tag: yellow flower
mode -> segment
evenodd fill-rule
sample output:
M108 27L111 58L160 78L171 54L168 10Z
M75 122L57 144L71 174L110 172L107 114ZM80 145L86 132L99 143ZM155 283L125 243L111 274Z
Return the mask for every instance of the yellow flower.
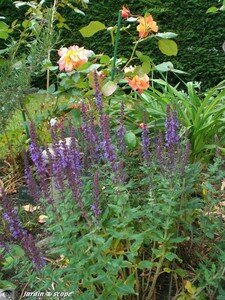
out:
M151 15L147 15L143 17L139 17L137 21L139 22L139 25L137 27L137 31L139 32L139 36L140 38L144 38L148 36L151 32L155 32L154 33L158 32L158 27L156 22L154 21L152 16Z
M61 57L58 61L60 71L66 70L64 71L69 72L70 72L80 67L80 66L88 61L88 57L89 57L94 54L93 53L92 51L84 49L83 47L79 47L77 45L71 46L68 48L64 47L58 50L58 53Z

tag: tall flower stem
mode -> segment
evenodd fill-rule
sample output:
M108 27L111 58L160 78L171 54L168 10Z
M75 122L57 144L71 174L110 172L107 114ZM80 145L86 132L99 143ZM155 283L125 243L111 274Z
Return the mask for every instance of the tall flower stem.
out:
M123 70L128 66L133 59L135 52L139 43L140 39L136 42L135 43L135 44L131 55L129 59L123 68Z
M118 14L117 29L116 35L114 48L113 63L111 73L111 80L113 81L115 77L116 62L118 50L119 40L120 36L121 22L122 18L121 13L121 9Z

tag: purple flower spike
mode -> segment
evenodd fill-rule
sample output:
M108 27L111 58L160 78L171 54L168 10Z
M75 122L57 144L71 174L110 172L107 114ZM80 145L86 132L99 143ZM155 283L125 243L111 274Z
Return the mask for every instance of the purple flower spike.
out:
M37 203L39 201L40 197L40 193L37 185L34 178L33 173L30 166L29 165L27 155L25 151L23 152L23 156L25 171L25 177L26 183L28 187L29 192L30 194L36 202Z
M179 142L179 136L178 134L179 126L177 118L177 112L174 110L172 113L169 105L167 106L166 119L165 127L166 129L166 137L165 135L166 143L166 147L176 146Z
M14 240L22 247L29 258L33 263L37 271L44 267L45 263L45 262L39 251L36 247L35 242L33 236L26 231L23 227L20 221L18 214L18 210L12 206L12 203L6 199L6 195L4 190L0 190L2 197L3 217L8 225L9 231L10 232L13 239Z
M121 104L120 117L120 125L118 130L117 131L117 135L119 147L121 153L125 153L126 151L125 138L126 130L124 124L124 104L122 100Z
M43 256L40 253L35 244L35 241L32 235L27 233L28 234L24 235L20 242L20 243L24 250L26 254L33 263L36 270L37 271L38 271L43 268L46 264L46 261L45 261Z
M160 133L157 139L156 144L156 158L159 165L161 169L164 167L165 160L164 157L165 154L164 149L164 144L163 137L162 133Z
M44 197L48 198L49 193L48 189L46 172L45 163L42 155L42 151L37 142L37 138L35 128L33 123L30 123L30 135L31 139L30 148L30 152L32 160L34 163L37 170L40 180L40 186L42 191L44 195Z
M112 142L110 134L109 117L106 115L102 115L100 118L100 125L103 139L102 143L101 143L104 154L105 159L110 163L112 168L114 172L117 172L117 163L116 161L117 159L115 151L115 148Z
M99 176L98 171L95 171L94 175L93 186L93 206L92 204L91 208L96 219L98 219L98 218L101 213L101 211L99 205Z
M98 78L98 74L96 70L94 72L94 78L95 94L95 99L96 105L98 109L99 114L101 115L103 110L103 97L102 93L100 89Z

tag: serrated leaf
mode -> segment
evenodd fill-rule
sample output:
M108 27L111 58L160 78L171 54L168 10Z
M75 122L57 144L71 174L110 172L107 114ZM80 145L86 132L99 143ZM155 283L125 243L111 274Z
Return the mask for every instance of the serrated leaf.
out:
M102 90L102 92L104 96L109 96L113 94L116 90L117 89L117 85L116 83L112 81L108 81L107 83L103 85Z
M137 140L135 134L132 132L127 132L125 136L125 141L126 143L129 148L135 148L137 143Z
M162 39L158 41L158 46L161 52L166 55L169 56L176 56L178 52L178 48L176 42L172 40L168 39Z
M96 33L106 28L105 24L101 23L103 22L95 21L91 21L88 25L84 27L79 30L82 36L85 37L90 37L94 35Z
M170 39L178 37L177 36L177 34L172 32L166 32L162 33L158 33L154 36L159 37L165 39Z

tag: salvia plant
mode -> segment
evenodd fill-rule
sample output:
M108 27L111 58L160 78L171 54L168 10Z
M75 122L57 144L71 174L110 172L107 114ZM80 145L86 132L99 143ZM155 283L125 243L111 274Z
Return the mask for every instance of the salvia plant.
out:
M150 137L145 114L141 126L140 152L131 155L124 140L126 130L124 119L125 105L121 102L121 114L116 134L112 134L110 127L110 118L106 113L98 83L97 71L95 77L95 103L98 114L94 116L89 104L82 103L82 125L75 128L69 121L59 122L50 127L51 144L44 148L40 145L34 124L30 123L30 132L31 140L29 148L30 157L24 152L25 178L31 194L47 219L44 225L45 238L37 242L20 221L18 211L6 198L3 190L1 194L1 203L5 228L11 237L11 243L2 240L1 245L4 269L14 268L15 274L14 279L26 284L27 289L54 294L63 291L71 293L70 299L153 299L163 274L168 280L165 294L183 299L197 295L203 300L207 290L214 295L221 287L219 281L221 277L220 270L212 266L213 278L208 285L209 275L199 280L197 275L192 279L202 281L202 289L195 286L187 276L185 265L185 253L182 249L196 243L193 237L193 225L198 211L204 209L202 200L195 195L195 183L200 171L198 167L189 164L190 143L180 138L176 111L168 105L166 114L165 135L156 131L154 138ZM210 239L210 233L206 234L208 218L204 216L204 221L201 226L205 237ZM29 164L29 158L34 165ZM204 262L200 268L205 268Z

